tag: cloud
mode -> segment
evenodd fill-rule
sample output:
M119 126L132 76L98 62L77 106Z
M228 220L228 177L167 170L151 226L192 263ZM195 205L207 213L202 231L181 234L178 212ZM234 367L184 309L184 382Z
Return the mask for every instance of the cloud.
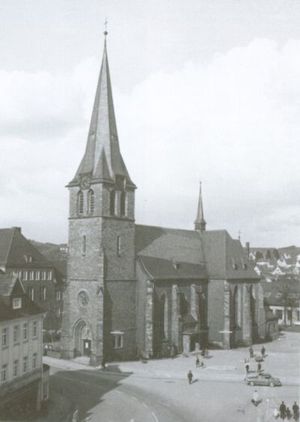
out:
M292 40L279 47L273 40L256 39L244 47L234 48L223 54L215 55L209 63L201 63L196 60L183 64L181 68L171 72L163 69L151 75L127 94L113 86L121 149L132 178L138 187L136 208L137 222L187 228L192 226L195 217L199 178L203 181L205 213L209 228L226 228L235 236L240 228L245 238L255 244L268 244L297 243L300 233L298 215L300 206L298 161L300 70L299 41ZM64 186L73 175L84 151L99 65L95 59L88 59L79 64L68 74L9 72L0 71L0 132L2 153L0 171L0 183L3 204L0 214L3 224L15 225L15 219L30 227L30 237L63 241L61 233L66 233L68 204ZM117 69L117 64L111 64L113 69Z

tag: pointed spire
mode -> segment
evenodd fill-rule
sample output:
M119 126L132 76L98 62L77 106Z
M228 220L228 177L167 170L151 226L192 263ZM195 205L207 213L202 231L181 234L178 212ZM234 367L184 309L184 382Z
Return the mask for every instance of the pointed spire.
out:
M99 178L99 167L102 167L105 159L105 164L108 168L108 174L112 182L117 175L125 178L127 183L133 187L136 187L131 180L121 155L119 144L115 114L114 109L110 76L107 53L106 39L108 34L105 25L104 38L104 48L101 68L93 108L87 142L85 153L74 179L71 183L79 182L82 175L89 175L94 179Z
M206 222L204 218L203 204L202 199L202 184L200 181L200 186L198 202L197 214L196 219L194 223L195 227L195 230L198 231L202 232L206 230Z

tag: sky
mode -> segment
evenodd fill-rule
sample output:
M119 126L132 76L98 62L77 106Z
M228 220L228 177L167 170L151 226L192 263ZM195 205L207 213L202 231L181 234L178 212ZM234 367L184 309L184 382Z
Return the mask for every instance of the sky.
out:
M26 237L40 241L68 242L68 192L65 186L73 177L84 152L103 48L104 20L108 20L108 53L121 151L132 179L138 187L136 194L136 223L192 229L196 214L199 186L201 179L207 230L226 229L236 239L240 230L242 243L249 241L251 245L275 247L300 244L300 173L299 169L300 133L300 2L296 0L173 0L87 0L0 0L0 227L21 226Z

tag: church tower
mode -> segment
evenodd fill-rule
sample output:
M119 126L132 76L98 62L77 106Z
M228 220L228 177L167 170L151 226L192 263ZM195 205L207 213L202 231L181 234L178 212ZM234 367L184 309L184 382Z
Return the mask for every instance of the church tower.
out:
M62 333L62 344L64 356L70 358L82 355L90 356L90 363L96 365L103 359L107 360L131 356L135 347L135 287L134 210L135 185L131 180L120 151L112 93L106 43L107 32L105 31L104 51L91 119L85 152L75 176L68 185L70 197L69 208L69 250L67 270L67 287L65 291Z

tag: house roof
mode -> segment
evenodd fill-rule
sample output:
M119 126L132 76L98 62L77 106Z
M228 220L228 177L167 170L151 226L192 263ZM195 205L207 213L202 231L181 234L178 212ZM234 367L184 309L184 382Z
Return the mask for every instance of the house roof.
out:
M166 278L168 273L172 276L174 268L174 262L181 264L181 278L189 278L192 274L194 278L199 270L199 278L207 277L216 279L243 280L250 279L256 281L260 280L254 270L254 266L249 260L240 242L231 238L229 234L224 230L199 232L191 230L184 230L151 226L136 225L136 253L142 260L146 269L149 267L149 273L158 278Z
M52 264L32 245L30 241L25 238L21 232L20 228L14 227L12 228L8 228L0 229L0 265L7 267L26 267L30 268L41 267L52 267ZM32 256L32 262L27 261L25 256Z
M0 321L6 321L14 319L21 318L44 313L44 311L25 294L25 291L21 281L19 280L17 276L11 273L0 273ZM22 297L22 307L19 309L13 309L10 299L14 297Z

